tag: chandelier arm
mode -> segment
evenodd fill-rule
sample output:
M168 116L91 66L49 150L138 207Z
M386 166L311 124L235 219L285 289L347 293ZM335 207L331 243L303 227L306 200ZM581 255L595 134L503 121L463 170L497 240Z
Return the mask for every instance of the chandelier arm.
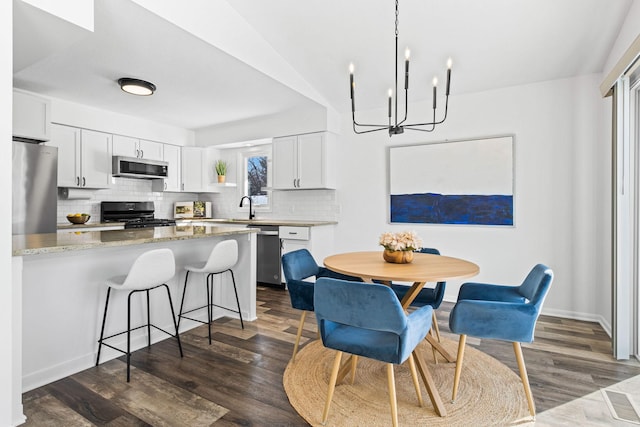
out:
M430 132L434 131L436 127L435 120L436 113L436 109L434 107L433 112L433 123L426 125L429 126L430 124L431 128L429 129L423 129L415 127L411 127L416 125L409 125L405 126L405 128L413 130L421 131L426 132Z
M414 127L411 126L413 125L406 125L408 126L404 126L404 129L426 132L431 132L435 130L435 125L431 126L433 127L429 129L422 129Z
M370 127L378 127L382 129L384 129L388 128L388 125L380 124L368 124L358 123L355 118L355 112L352 111L352 121L355 129L355 126Z
M403 120L397 125L401 125L407 120L408 112L408 88L405 88L405 114Z
M368 127L377 127L386 129L390 126L386 125L380 124L362 124L355 121L353 121L353 125L355 126Z
M367 130L361 131L356 130L355 123L353 127L354 133L359 134L369 133L389 129L386 127L379 127L381 128Z
M405 124L405 128L409 127L418 126L433 126L441 124L446 120L448 111L448 97L447 95L445 106L445 110L444 115L442 119L438 121L435 120L435 110L434 113L434 118L432 122L420 123L414 123L406 125Z

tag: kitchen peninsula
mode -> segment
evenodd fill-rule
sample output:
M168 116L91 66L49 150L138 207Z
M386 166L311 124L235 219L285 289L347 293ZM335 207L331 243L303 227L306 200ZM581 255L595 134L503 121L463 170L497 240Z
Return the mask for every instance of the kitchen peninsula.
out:
M256 230L252 228L208 225L195 226L185 225L126 230L64 232L13 236L13 288L18 300L13 303L22 309L22 325L13 325L21 332L13 335L23 342L13 343L13 352L23 352L14 359L22 361L21 376L14 377L14 387L18 387L20 393L51 382L94 365L100 325L106 295L105 278L126 274L137 256L149 250L162 247L170 248L174 252L176 261L176 276L168 283L175 305L180 303L184 281L184 265L206 260L214 245L221 240L234 239L238 242L239 259L234 269L243 319L251 321L256 319ZM106 333L126 329L126 293L117 293L111 298ZM157 301L152 301L151 321L166 330L171 330L172 324L167 300L158 295ZM228 277L222 275L214 280L214 297L216 304L232 307L236 304L232 286L227 286ZM200 306L206 298L203 278L203 286L191 286L185 300L185 308ZM135 298L131 302L139 308L132 316L132 325L144 323L142 317L146 312L146 301ZM132 349L139 349L146 345L146 335L142 330L132 334ZM181 332L199 326L196 322L183 320L180 325ZM112 350L104 353L101 362L122 355ZM222 309L214 309L214 319L229 314ZM165 334L152 332L152 342L166 338ZM122 342L114 344L121 347L126 339L122 335ZM206 312L202 309L201 318L206 320Z

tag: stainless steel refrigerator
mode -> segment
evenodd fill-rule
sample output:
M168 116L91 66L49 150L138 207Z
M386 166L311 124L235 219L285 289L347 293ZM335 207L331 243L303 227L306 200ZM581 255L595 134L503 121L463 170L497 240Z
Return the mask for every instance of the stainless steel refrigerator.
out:
M58 151L57 147L46 146L39 144L13 141L12 192L12 234L55 233L57 228L57 169Z

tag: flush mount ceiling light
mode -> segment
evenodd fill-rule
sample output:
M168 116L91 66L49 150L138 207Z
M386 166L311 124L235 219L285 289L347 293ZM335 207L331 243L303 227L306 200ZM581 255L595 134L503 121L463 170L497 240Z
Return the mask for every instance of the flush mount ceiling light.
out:
M407 119L408 109L409 60L410 52L408 48L405 51L405 82L404 86L405 94L405 99L404 118L398 122L398 15L398 0L396 0L395 4L395 99L393 89L389 89L388 94L388 124L362 124L357 122L355 118L355 100L354 65L350 64L349 68L350 74L350 88L352 112L353 129L356 134L368 133L383 130L388 130L390 137L397 134L402 134L405 129L427 132L433 131L436 126L444 122L447 116L451 74L452 60L448 59L447 66L446 97L443 117L439 120L436 120L436 111L437 77L433 77L433 117L430 121L422 123L404 124ZM395 114L392 121L392 100L395 100ZM363 128L374 128L364 130Z
M145 96L152 95L156 89L155 85L149 82L143 80L132 78L121 78L117 81L122 90L128 93L136 95Z

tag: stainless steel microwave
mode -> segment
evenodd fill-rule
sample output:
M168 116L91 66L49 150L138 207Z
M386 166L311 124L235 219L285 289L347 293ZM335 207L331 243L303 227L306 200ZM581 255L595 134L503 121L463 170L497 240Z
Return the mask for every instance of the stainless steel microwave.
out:
M119 156L113 156L112 175L122 177L151 179L164 178L168 178L168 162Z

